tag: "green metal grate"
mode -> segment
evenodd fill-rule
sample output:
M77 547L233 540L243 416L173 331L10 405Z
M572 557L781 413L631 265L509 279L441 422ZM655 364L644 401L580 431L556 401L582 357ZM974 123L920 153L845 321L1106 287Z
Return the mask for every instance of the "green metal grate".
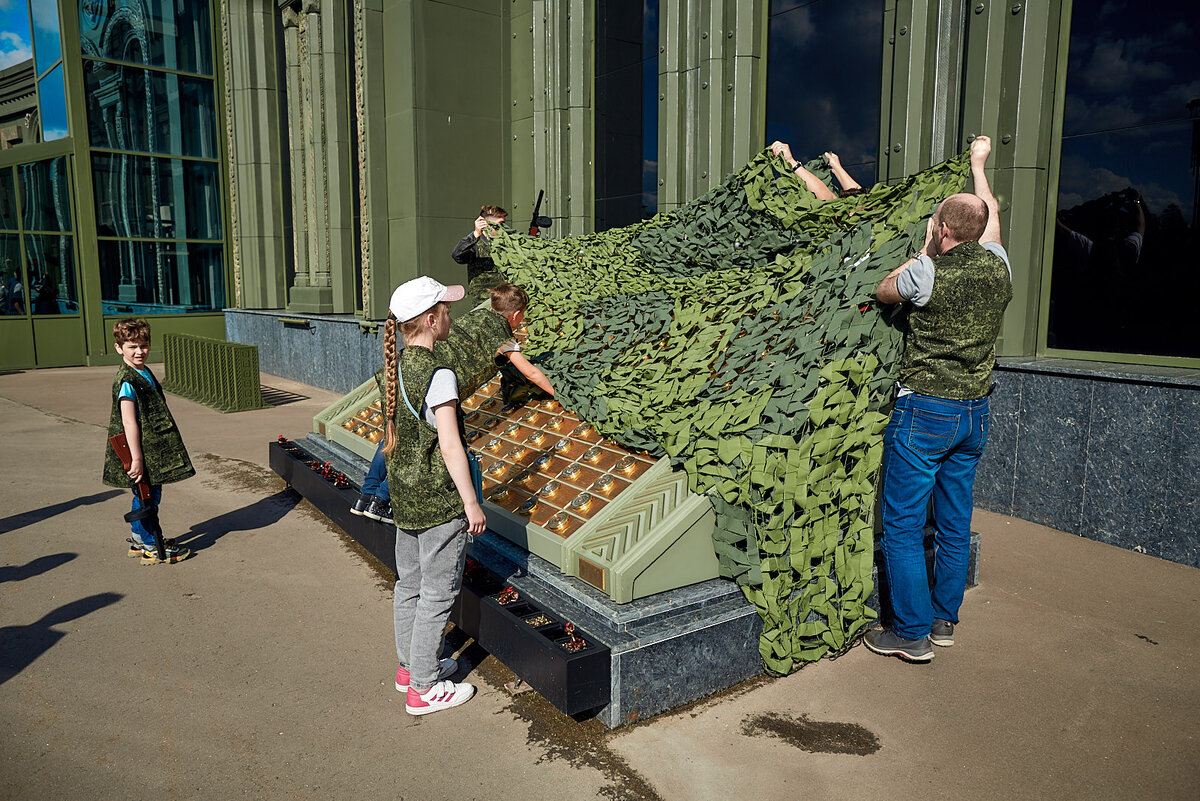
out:
M188 399L206 405L223 413L243 411L265 408L261 393L257 346L237 343L185 334L163 334L162 343L166 374L163 383L164 389Z

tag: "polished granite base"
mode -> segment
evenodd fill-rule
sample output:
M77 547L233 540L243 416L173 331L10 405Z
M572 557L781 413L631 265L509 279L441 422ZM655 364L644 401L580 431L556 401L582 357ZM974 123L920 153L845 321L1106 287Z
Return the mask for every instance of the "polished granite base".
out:
M1000 359L993 377L997 387L991 398L991 431L975 484L975 502L979 507L1186 565L1200 567L1200 403L1200 371L1090 363L1057 359Z
M721 691L763 672L758 650L761 620L733 581L715 579L622 604L613 603L609 597L582 581L562 574L554 565L528 553L504 538L489 532L479 537L469 546L469 555L540 608L576 625L609 649L610 659L608 703L592 711L610 729L626 725ZM345 473L355 484L360 486L369 463L351 452L314 434L299 443L317 457ZM973 533L968 585L978 583L979 537ZM512 669L529 654L520 651L510 659ZM374 554L394 569L391 553ZM878 611L878 591L867 602ZM933 560L932 541L927 539L927 559ZM485 625L487 620L476 614L476 625ZM878 587L878 566L873 575ZM479 632L467 632L483 640Z

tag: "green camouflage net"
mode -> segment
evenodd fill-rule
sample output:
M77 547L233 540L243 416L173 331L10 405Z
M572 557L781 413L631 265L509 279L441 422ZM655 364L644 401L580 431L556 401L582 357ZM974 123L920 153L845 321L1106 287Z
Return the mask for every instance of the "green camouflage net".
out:
M622 445L668 455L676 468L686 470L692 491L708 495L718 513L714 544L723 576L735 579L764 620L759 649L768 671L785 675L799 664L842 652L876 615L864 604L872 590L873 512L892 371L903 336L888 308L875 305L873 292L881 277L908 258L924 241L925 221L941 199L962 189L969 169L965 154L892 186L881 184L858 196L821 203L779 159L765 152L702 197L676 210L624 228L554 241L498 233L491 254L506 277L531 293L528 354L540 361L563 403ZM808 167L828 183L828 165L821 159Z

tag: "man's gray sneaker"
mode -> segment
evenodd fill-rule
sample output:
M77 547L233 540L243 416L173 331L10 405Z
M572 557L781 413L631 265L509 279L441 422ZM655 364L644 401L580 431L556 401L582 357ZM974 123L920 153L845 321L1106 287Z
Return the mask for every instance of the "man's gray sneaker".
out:
M901 638L890 629L875 630L871 628L864 637L864 643L869 650L882 655L894 655L911 662L926 662L932 660L934 656L933 649L927 637L916 640L909 640Z
M930 640L933 645L948 647L954 644L953 634L955 624L945 620L935 619L931 627Z

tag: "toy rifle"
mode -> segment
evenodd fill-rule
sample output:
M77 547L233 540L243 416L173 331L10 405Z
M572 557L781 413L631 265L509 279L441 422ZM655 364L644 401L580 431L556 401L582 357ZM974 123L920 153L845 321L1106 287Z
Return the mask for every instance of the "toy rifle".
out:
M130 523L140 520L153 536L156 550L160 561L166 561L166 550L161 528L158 518L157 507L153 505L150 485L144 475L134 486L141 503L141 507L124 515L124 519ZM132 467L132 455L128 445L126 434L122 432L109 438L109 441L126 472Z
M540 215L540 209L544 194L544 190L539 190L539 194L535 205L529 230L529 236L538 237L541 228L549 228L552 224L552 220L548 217Z

